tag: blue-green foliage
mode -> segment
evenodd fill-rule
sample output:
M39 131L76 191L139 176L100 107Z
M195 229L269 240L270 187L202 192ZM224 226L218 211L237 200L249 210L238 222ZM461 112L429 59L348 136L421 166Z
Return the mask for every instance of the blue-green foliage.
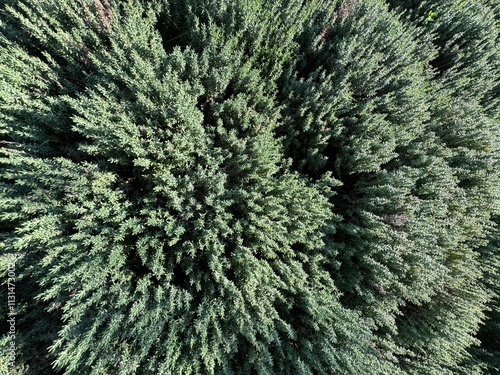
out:
M0 10L0 240L2 263L16 256L17 365L20 374L361 374L498 374L498 314L499 116L499 7L493 2L347 0L343 1L231 1L7 0ZM5 268L0 295L6 301Z
M435 374L477 371L478 367L463 367L465 362L470 364L468 348L478 342L473 336L479 325L488 295L487 287L481 282L483 265L479 250L487 241L488 232L493 226L490 215L498 212L499 124L496 114L498 103L498 36L493 8L475 3L463 5L425 3L418 6L405 2L409 12L389 10L383 2L345 1L335 10L320 15L302 35L300 57L285 78L281 94L287 106L283 111L285 119L281 132L285 138L285 151L294 161L293 167L315 179L331 175L336 181L330 201L333 205L332 214L342 218L329 244L333 252L331 273L343 295L341 300L344 305L360 311L379 337L379 344L396 357L406 373ZM427 9L432 9L432 24L428 18Z

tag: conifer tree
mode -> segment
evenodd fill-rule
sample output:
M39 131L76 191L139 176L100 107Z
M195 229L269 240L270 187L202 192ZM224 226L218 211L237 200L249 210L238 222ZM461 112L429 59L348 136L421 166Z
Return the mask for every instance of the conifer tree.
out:
M432 114L433 121L440 126L433 126L441 141L451 149L453 156L447 160L453 168L465 196L466 217L458 227L466 228L468 246L479 251L479 267L482 271L481 282L493 299L489 305L490 314L477 338L486 340L485 345L486 350L492 350L491 332L497 331L495 318L498 314L495 285L498 279L498 233L496 229L488 233L497 220L489 221L491 214L498 215L499 194L498 185L499 151L498 142L500 118L499 108L500 44L500 4L493 1L464 1L460 2L442 1L427 1L418 3L391 1L410 23L418 26L421 35L434 45L437 51L437 57L431 62L437 73L433 82L437 90L437 105L442 109ZM483 357L490 368L497 366L493 355ZM485 240L491 241L487 246L481 247Z
M180 37L177 22L162 18L163 4L142 5L139 1L112 2L102 1L33 2L10 3L2 17L1 65L3 70L2 101L2 253L16 255L19 272L18 315L19 359L30 365L27 373L102 374L326 374L340 372L363 374L368 367L375 373L386 374L392 367L374 350L370 333L356 313L342 307L332 280L325 268L323 234L331 230L329 200L295 173L287 172L274 131L278 124L279 110L264 79L272 79L279 70L269 59L269 46L253 54L244 22L234 29L225 27L228 18L260 9L237 9L258 5L242 2L225 9L223 1L205 14L196 14L187 25L197 38L172 47L166 38ZM255 66L268 60L268 69L261 73ZM262 13L274 14L262 4ZM249 31L262 34L266 27Z
M478 341L472 337L482 318L488 293L482 283L481 263L476 249L486 243L490 214L498 211L498 121L491 117L497 99L494 90L499 71L495 57L498 52L498 34L486 35L485 30L495 30L493 12L476 24L463 25L449 24L423 31L419 23L406 23L381 2L344 1L334 11L319 14L301 40L302 52L296 64L284 79L282 94L287 104L284 114L288 116L282 129L287 153L294 161L294 167L315 179L331 174L339 182L333 187L333 215L342 219L330 244L333 253L331 273L343 294L342 302L351 309L359 310L379 337L379 344L397 358L405 373L436 374L477 371L477 367L462 368L469 358L468 348ZM458 14L460 7L442 4L449 20L471 21ZM445 42L449 52L432 38L439 36L436 30L446 31L457 46ZM458 29L476 31L480 35L459 38ZM478 45L485 45L484 52L473 52ZM482 74L489 76L477 82L474 78ZM492 10L486 6L481 14Z
M16 368L8 371L19 374L326 374L498 374L499 291L500 121L500 7L495 1L303 0L170 1L162 0L5 0L0 12L0 224L1 299L7 302L6 265L16 258ZM6 317L8 305L1 303L0 312ZM0 370L9 366L3 355ZM4 319L1 334L9 329Z

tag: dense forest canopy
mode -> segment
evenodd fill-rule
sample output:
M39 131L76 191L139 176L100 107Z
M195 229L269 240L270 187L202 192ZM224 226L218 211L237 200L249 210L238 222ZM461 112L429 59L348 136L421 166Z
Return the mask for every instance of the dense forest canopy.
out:
M4 0L0 8L0 237L2 326L0 370L10 374L84 375L113 374L216 375L443 374L500 374L500 227L500 4L495 0L313 0L213 0Z

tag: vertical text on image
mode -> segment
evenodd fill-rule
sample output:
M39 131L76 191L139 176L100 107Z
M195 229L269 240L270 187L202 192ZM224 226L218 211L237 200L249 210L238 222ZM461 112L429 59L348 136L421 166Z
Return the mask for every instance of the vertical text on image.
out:
M15 290L16 282L16 259L13 257L8 266L8 277L7 284L8 294L7 292L8 317L7 321L9 324L8 340L9 344L8 350L9 367L12 368L15 366L16 352L16 309L16 288Z

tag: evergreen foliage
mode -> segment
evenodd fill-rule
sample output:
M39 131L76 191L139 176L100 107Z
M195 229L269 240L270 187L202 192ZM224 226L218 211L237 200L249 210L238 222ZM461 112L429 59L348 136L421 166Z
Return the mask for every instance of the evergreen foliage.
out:
M126 0L5 0L0 13L0 243L2 271L0 312L7 317L7 264L16 258L16 370L21 374L498 374L500 350L499 261L500 173L500 7L495 1L301 0L272 1ZM9 367L4 355L0 366Z
M295 158L294 168L316 179L325 174L332 175L338 181L331 199L333 214L343 216L330 245L336 255L332 260L332 275L343 295L342 301L346 306L360 311L379 337L379 344L396 357L406 373L437 374L476 371L477 367L464 367L469 358L467 348L476 342L473 336L481 319L487 297L486 287L480 283L482 266L477 249L485 243L491 225L490 214L498 212L498 118L494 116L499 99L490 91L498 82L498 36L493 9L475 3L463 8L442 4L446 17L436 11L433 26L422 26L419 17L406 24L382 2L360 2L350 1L315 20L305 37L304 48L294 68L296 73L288 75L281 94L287 103L283 131L287 154ZM481 19L475 6L488 17ZM474 25L466 14L475 14ZM477 45L485 45L484 50L477 51ZM459 38L458 29L466 35Z

